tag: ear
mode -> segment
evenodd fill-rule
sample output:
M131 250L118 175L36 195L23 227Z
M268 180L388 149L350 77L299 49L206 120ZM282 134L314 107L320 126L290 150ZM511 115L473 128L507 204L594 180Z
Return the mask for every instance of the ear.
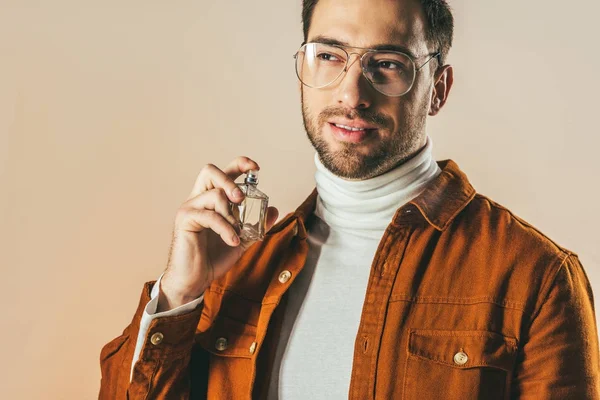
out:
M437 70L434 75L434 84L431 98L429 114L431 116L437 115L446 102L453 83L453 67L450 65L444 65Z

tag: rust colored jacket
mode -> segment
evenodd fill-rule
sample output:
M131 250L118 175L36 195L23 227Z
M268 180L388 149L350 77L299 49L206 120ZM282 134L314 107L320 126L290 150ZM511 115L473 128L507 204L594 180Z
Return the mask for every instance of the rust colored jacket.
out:
M373 399L600 399L598 340L591 287L577 255L555 244L532 226L484 196L477 194L455 162L449 160L439 162L443 172L414 200L398 209L382 238L374 258L355 344L349 398L358 400ZM130 366L143 310L150 297L151 282L146 284L131 324L101 350L101 399L264 399L288 289L302 270L308 249L305 225L315 206L316 190L301 206L271 229L265 240L252 246L225 277L215 282L206 290L203 304L193 313L153 320L130 383ZM291 279L278 279L284 270L291 273Z

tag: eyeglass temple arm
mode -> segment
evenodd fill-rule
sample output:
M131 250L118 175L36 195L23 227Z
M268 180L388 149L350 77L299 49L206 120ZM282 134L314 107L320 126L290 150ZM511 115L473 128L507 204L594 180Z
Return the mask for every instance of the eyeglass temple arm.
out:
M430 54L430 56L422 65L417 68L416 69L416 70L420 70L421 69L431 61L432 59L437 58L438 62L440 65L442 64L441 59L441 52L438 52Z
M434 58L437 58L439 64L441 65L442 63L441 56L441 52L438 51L438 52L432 54L430 58L422 65L417 69L420 69L426 65L428 63ZM297 57L298 52L297 52L292 56L295 60ZM305 41L303 41L300 47L304 46L307 42Z
M297 51L294 55L293 53L293 58L296 59L297 57L298 52ZM303 41L300 46L301 47L303 46L308 42L304 41Z

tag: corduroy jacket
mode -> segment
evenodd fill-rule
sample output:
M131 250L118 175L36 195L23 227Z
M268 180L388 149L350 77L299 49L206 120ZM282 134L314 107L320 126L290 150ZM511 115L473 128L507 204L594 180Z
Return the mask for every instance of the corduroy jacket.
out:
M483 195L477 194L463 172L452 160L438 162L443 172L418 197L399 208L384 233L373 260L354 350L349 399L448 399L600 399L598 339L591 286L576 254L557 245L529 224ZM308 250L306 225L315 208L316 189L295 212L287 215L268 232L264 241L253 244L228 274L208 287L202 304L192 313L153 319L130 382L131 362L143 310L149 299L153 281L145 284L135 316L122 334L104 346L100 356L102 376L99 399L265 399L288 288L302 271Z

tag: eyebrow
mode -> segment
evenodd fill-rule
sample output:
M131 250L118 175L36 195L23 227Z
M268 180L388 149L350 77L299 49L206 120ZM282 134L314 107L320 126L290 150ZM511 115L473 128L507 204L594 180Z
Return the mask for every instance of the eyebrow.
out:
M352 46L349 43L342 41L327 36L321 35L312 38L309 42L316 42L324 44L333 45L343 46L353 48L367 49L378 50L385 50L401 52L407 54L415 59L419 58L409 49L403 46L392 44L381 44L377 45L367 48L363 48Z

